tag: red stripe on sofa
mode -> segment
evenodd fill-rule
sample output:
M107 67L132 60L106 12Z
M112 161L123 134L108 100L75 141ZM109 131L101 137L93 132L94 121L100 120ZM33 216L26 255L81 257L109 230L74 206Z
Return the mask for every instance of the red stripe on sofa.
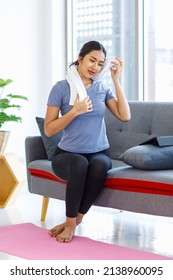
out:
M173 184L169 184L158 182L147 181L130 179L122 178L107 178L105 182L105 187L110 189L114 189L124 191L129 191L145 193L156 194L165 195L169 195L173 196Z
M157 194L164 195L169 195L173 196L173 185L157 182L146 181L129 179L121 178L107 178L105 182L105 187L109 189L112 189L124 191L138 192L143 193ZM29 172L30 171L32 176L36 176L37 177L55 181L60 182L66 184L66 181L62 180L55 175L46 171L37 169L29 168Z
M66 181L62 180L55 175L52 174L46 171L37 169L29 168L29 170L32 176L33 176L46 179L55 181L60 182L66 184Z

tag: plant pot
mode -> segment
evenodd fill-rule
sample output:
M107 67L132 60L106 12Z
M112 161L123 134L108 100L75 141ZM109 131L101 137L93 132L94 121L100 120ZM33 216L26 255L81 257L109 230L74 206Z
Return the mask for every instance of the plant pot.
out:
M10 133L10 131L1 131L0 129L0 153L1 155L4 154L5 149L7 144Z

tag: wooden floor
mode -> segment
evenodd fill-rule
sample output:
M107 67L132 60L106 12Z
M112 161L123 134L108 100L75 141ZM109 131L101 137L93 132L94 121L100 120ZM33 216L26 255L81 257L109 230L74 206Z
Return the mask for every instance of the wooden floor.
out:
M76 231L76 235L88 237L92 239L120 245L142 250L163 255L166 256L173 257L173 244L172 240L173 232L173 218L162 217L126 212L121 212L118 210L109 209L98 207L92 207L82 222L78 227ZM52 199L50 200L48 210L47 217L45 222L40 222L40 215L42 199L40 196L34 195L29 193L26 186L24 185L13 201L9 203L6 207L0 209L0 226L14 224L30 222L38 226L43 227L48 229L64 221L64 202ZM0 252L0 260L18 259L18 258Z

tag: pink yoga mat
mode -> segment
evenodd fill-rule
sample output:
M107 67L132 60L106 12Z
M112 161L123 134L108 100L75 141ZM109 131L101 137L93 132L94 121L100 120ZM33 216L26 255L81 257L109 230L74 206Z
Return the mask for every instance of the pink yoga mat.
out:
M155 254L149 253L112 244L108 244L103 242L91 240L91 239L84 237L75 236L70 243L59 243L53 238L48 235L48 230L37 226L28 222L23 224L19 224L6 226L0 226L0 251L8 254L17 256L25 259L36 260L161 260L172 259L167 257L166 257Z

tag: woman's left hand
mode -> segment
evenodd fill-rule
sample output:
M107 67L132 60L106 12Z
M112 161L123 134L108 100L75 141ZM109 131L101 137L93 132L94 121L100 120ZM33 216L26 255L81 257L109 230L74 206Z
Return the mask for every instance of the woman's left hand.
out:
M120 76L122 71L123 65L123 61L121 59L117 58L111 61L112 65L110 69L111 73L112 79L115 80L119 79Z

